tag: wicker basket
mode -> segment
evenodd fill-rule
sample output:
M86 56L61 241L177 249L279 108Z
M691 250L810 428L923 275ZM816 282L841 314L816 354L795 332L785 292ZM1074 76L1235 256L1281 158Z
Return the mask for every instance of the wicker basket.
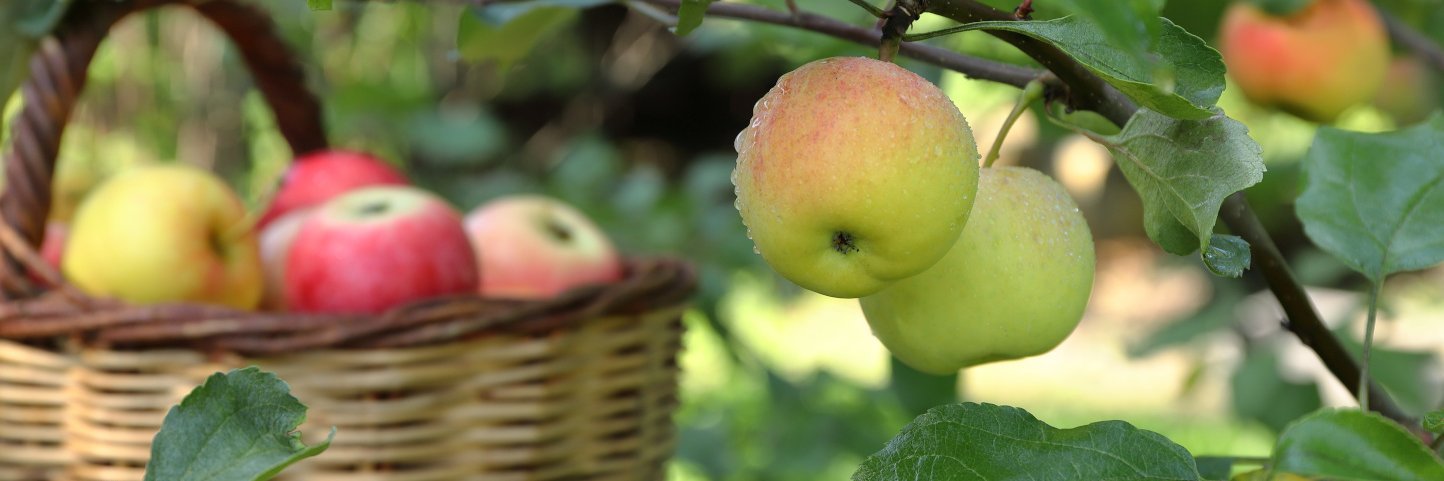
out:
M230 35L274 111L281 132L297 154L326 147L317 100L305 90L302 75L264 13L228 0L125 0L77 4L33 59L31 77L22 89L26 105L15 121L12 146L4 158L6 185L0 197L0 294L0 480L141 480L150 442L167 409L213 372L253 364L278 373L311 409L305 430L309 442L333 425L339 429L331 449L286 471L288 479L367 481L618 479L659 479L672 449L681 312L695 287L695 275L686 263L671 259L632 259L621 283L577 289L545 302L508 301L465 296L429 300L376 316L334 316L246 312L206 305L132 306L84 295L64 285L36 253L49 207L51 177L61 134L86 77L86 68L109 28L129 13L168 4L188 5ZM42 289L32 279L37 276L58 288Z

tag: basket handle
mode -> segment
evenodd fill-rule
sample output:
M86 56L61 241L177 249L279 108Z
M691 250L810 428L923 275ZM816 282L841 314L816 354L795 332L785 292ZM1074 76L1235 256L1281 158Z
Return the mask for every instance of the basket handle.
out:
M0 213L4 223L34 247L41 243L50 206L52 177L63 131L87 79L87 69L98 47L113 25L130 13L168 5L187 5L221 29L235 44L255 82L275 114L277 127L296 156L327 147L319 102L305 87L303 71L282 39L277 36L270 18L263 11L228 0L121 0L73 5L49 38L44 39L31 60L29 77L23 86L24 109L15 117L11 145L4 154L4 191L0 195ZM31 295L23 264L7 249L0 267L0 285L5 286L6 297Z

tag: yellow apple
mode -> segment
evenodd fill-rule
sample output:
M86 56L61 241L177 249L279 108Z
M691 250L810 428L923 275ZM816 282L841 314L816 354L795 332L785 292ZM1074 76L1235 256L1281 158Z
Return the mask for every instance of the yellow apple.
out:
M1389 43L1383 23L1367 0L1313 0L1310 4L1286 17L1273 16L1247 1L1235 1L1226 11L1220 27L1220 52L1231 76L1242 91L1253 102L1278 108L1315 122L1331 122L1349 107L1371 99L1383 81L1389 58Z
M894 64L866 58L830 58L809 63L783 76L755 106L753 119L736 139L738 162L733 175L739 211L758 252L780 274L803 287L828 296L851 298L872 294L892 282L924 271L946 253L966 224L977 185L977 150L969 127L959 110L934 84Z
M130 168L104 182L82 202L76 213L62 262L65 277L88 293L143 304L186 301L217 304L246 309L256 308L263 291L263 277L256 239L247 222L245 209L238 197L223 181L207 171L184 165L154 165Z
M925 272L894 283L877 293L860 299L863 312L876 337L901 361L923 372L943 374L974 365L1041 354L1060 344L1078 325L1092 289L1095 257L1090 230L1072 198L1059 184L1036 170L1018 167L995 167L982 170L976 204L965 229L945 257Z

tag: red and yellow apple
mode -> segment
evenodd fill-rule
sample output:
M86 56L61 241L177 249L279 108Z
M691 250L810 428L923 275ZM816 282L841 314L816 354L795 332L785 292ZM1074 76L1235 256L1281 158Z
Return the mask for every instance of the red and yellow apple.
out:
M274 197L259 221L261 227L294 210L318 206L334 197L358 188L372 186L409 184L406 177L384 161L363 153L340 150L325 150L298 157L285 173Z
M185 301L225 305L245 309L255 308L260 301L264 282L256 239L248 224L245 209L238 197L218 176L188 165L155 165L131 168L105 181L81 203L76 212L62 258L63 273L69 281L88 293L143 304Z
M480 292L491 297L534 299L548 298L580 285L614 282L622 277L622 265L616 250L602 230L583 214L565 203L544 196L522 195L498 199L477 207L465 219L466 229L478 254L481 281Z
M805 288L833 297L859 297L877 292L893 282L920 273L944 256L966 224L977 186L978 154L970 129L961 113L945 94L929 81L892 63L862 58L824 58L787 73L755 106L751 123L736 138L738 160L733 179L737 195L736 205L758 252L778 273Z
M924 373L947 374L968 366L1035 355L1049 351L1063 341L1080 322L1092 289L1095 255L1090 231L1076 204L1061 185L1036 170L1007 166L982 169L976 204L966 227L945 257L923 273L896 282L859 302L875 336L900 360Z
M1310 4L1286 17L1275 16L1246 1L1236 1L1226 9L1220 29L1220 52L1231 76L1247 98L1258 104L1276 107L1308 120L1324 123L1332 122L1347 108L1371 99L1381 84L1389 58L1389 43L1383 23L1368 0L1313 0Z
M330 200L302 222L286 256L284 271L285 305L293 311L325 313L381 313L397 306L432 297L477 292L479 280L476 256L462 224L461 214L443 200L428 192L411 187L386 186L357 189Z

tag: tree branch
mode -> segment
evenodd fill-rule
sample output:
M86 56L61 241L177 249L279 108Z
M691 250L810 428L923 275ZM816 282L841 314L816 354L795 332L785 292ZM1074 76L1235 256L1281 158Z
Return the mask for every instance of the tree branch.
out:
M1394 42L1407 48L1415 53L1427 64L1438 71L1444 72L1444 49L1429 37L1406 24L1395 15L1376 5L1375 8L1379 15L1384 22L1390 37Z
M881 34L878 30L863 28L820 15L799 11L795 17L789 13L752 5L736 3L715 2L708 6L707 16L738 19L799 28L872 47L880 46ZM960 73L972 78L989 80L1022 88L1030 81L1039 77L1043 72L1039 70L962 55L953 51L925 44L906 43L901 46L900 53L905 56ZM664 7L675 13L682 0L639 0L640 2Z
M1219 214L1233 233L1249 242L1253 255L1253 266L1264 279L1284 310L1287 319L1284 327L1290 331L1317 354L1331 373L1354 395L1359 395L1360 368L1353 357L1321 320L1302 285L1294 277L1283 256L1249 205L1243 193L1239 192L1227 197ZM1413 426L1414 420L1400 410L1391 398L1372 379L1369 388L1370 408L1407 426Z
M1354 393L1358 393L1359 365L1321 320L1302 287L1289 270L1286 261L1240 191L1227 198L1219 214L1231 231L1250 242L1256 272L1264 277L1288 317L1287 328L1318 355L1333 375ZM1067 89L1066 101L1071 108L1097 112L1119 126L1125 125L1138 108L1135 103L1057 48L1029 37L1008 32L991 31L987 32L1013 45L1051 71ZM871 46L878 46L881 36L880 31L860 28L826 17L802 12L793 15L748 5L714 2L708 8L708 15L756 21L805 29ZM972 58L939 48L910 43L901 46L904 55L976 78L997 81L1021 88L1040 74L1035 70ZM1015 16L972 0L930 0L928 11L964 23L980 21L1017 21ZM1371 409L1417 431L1417 422L1401 411L1387 393L1371 385ZM682 0L639 0L676 10Z

